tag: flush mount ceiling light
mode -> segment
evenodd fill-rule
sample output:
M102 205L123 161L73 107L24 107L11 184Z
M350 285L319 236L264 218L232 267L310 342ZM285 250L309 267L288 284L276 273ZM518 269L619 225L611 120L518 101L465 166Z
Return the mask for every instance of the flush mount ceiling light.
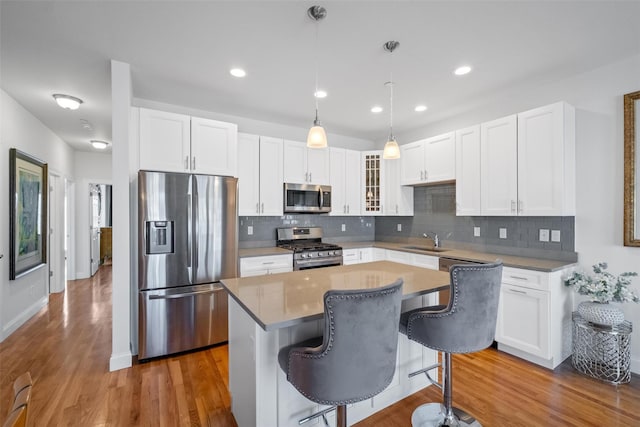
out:
M92 145L95 149L103 150L106 149L109 144L107 142L99 140L92 140L90 141Z
M233 68L230 70L230 74L235 77L240 78L242 78L246 76L246 71L240 68Z
M454 74L460 76L467 74L471 71L471 67L466 65L465 66L461 66L455 69Z
M318 100L320 96L318 88L318 33L319 21L326 17L326 9L320 6L312 6L307 11L308 16L315 21L315 56L315 67L316 71L315 76L315 118L313 125L309 131L307 139L307 147L314 148L323 148L327 147L327 139L325 131L318 118Z
M80 99L69 95L59 94L54 94L52 95L59 106L65 109L75 110L79 108L79 106L84 102Z
M384 84L390 88L390 128L388 141L385 144L383 152L383 159L400 159L400 152L398 144L393 135L393 85L394 85L392 73L392 63L391 65L390 80ZM399 41L389 41L383 45L383 48L391 54L390 57L392 58L393 51L399 46Z
M373 106L370 111L373 113L379 113L383 111L383 108L380 106Z
M419 112L423 112L427 110L427 106L423 105L419 105L414 108L414 111Z

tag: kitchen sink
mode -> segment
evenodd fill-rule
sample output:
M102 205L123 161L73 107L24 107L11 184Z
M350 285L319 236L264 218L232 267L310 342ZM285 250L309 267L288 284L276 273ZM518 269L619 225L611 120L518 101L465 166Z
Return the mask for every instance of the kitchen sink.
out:
M402 248L413 250L425 251L430 252L444 252L450 250L444 248L425 246L405 246Z

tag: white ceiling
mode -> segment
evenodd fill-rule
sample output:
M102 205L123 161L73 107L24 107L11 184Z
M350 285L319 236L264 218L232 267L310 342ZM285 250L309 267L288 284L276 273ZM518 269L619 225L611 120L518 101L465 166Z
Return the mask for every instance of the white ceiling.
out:
M388 89L384 85L391 69L390 54L381 47L387 40L399 40L400 46L393 55L394 93L394 132L406 132L483 104L488 98L521 86L556 80L640 53L640 1L536 1L468 1L252 1L1 1L1 87L74 148L89 150L89 139L111 139L110 58L131 64L134 97L295 126L310 127L314 112L314 24L306 15L307 8L315 3L327 8L327 16L319 25L320 86L330 94L320 102L320 118L327 131L382 143L388 132ZM82 98L85 102L76 112L59 109L50 95L61 92ZM455 77L451 71L463 63L474 67L471 75ZM241 66L249 72L245 79L232 78L227 71L234 66ZM375 103L385 107L385 112L374 116L369 110ZM422 102L430 107L425 113L415 113L412 108ZM80 118L90 121L93 131L82 128Z

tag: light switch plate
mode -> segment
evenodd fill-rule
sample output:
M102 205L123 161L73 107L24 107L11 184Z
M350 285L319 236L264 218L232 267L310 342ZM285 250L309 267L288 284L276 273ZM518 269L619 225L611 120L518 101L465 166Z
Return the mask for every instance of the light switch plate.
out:
M499 228L499 237L502 239L506 239L507 237L507 229L505 228Z
M549 242L549 229L539 229L539 241L544 242Z
M346 224L342 224L341 227L341 231L344 232L346 231Z
M400 232L402 231L402 225L403 224L399 223L397 225L397 231Z
M551 230L551 241L554 242L560 242L561 240L561 234L560 230Z
M253 235L253 226L248 226L247 229L247 234L249 235Z
M474 232L474 237L480 237L481 235L480 227L474 227L473 234Z

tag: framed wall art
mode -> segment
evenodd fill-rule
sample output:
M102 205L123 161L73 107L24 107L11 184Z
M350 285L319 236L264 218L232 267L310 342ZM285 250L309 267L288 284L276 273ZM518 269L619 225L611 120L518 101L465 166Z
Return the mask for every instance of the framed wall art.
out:
M14 280L46 264L47 254L46 234L47 226L47 179L48 175L47 164L34 157L13 148L10 151L9 179L10 209L10 258L9 279Z

